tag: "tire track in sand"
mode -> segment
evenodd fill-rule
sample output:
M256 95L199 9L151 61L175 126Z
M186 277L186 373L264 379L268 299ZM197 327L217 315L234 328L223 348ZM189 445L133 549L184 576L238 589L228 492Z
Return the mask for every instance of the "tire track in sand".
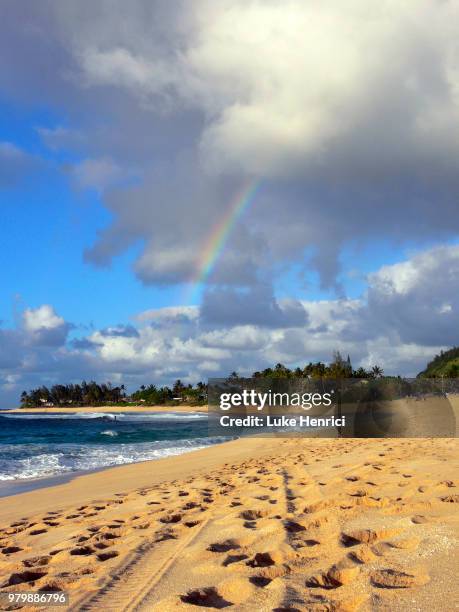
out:
M132 612L138 609L165 573L182 553L195 539L204 528L210 520L210 516L194 527L188 537L181 538L171 552L162 561L158 561L158 552L155 545L157 541L149 542L140 546L117 570L106 585L99 591L77 602L69 608L69 612L87 612L98 611L102 609L106 612Z

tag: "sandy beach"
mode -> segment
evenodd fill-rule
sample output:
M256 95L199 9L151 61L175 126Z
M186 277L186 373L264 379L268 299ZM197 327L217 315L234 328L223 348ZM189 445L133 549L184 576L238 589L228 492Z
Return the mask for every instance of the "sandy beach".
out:
M459 443L457 439L251 439L239 440L176 457L111 469L79 477L59 486L42 489L0 500L2 590L68 590L71 610L191 610L228 607L235 610L412 610L453 609L459 598L457 581L459 542L458 483Z
M171 412L182 412L186 413L201 412L208 412L208 405L193 406L182 404L171 406L162 405L152 406L141 405L117 406L100 406L94 407L90 406L82 407L59 407L31 408L27 409L19 408L5 410L4 413L19 413L30 412L36 414L66 414L71 413L75 414L88 413L146 413Z

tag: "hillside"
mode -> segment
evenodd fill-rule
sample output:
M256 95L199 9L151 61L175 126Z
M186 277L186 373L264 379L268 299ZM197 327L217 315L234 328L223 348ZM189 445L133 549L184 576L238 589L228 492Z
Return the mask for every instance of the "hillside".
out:
M424 370L418 374L418 377L427 377L431 378L442 377L459 377L459 347L455 347L445 352L441 352L440 355L435 356L433 360L429 362Z

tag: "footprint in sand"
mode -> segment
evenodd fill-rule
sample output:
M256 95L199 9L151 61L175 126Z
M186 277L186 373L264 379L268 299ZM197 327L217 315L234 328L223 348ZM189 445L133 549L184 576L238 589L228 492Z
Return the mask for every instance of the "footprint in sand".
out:
M10 575L6 583L1 586L4 587L28 583L30 586L34 586L35 582L46 576L48 572L44 571L32 571L29 570L21 572L17 572Z
M420 543L420 539L415 537L411 537L409 538L404 538L388 542L389 546L396 549L407 550L413 550L417 549Z
M229 554L222 563L222 566L226 567L234 563L238 563L248 559L249 558L247 554Z
M119 552L115 550L109 550L111 551L107 551L97 554L97 558L98 560L103 562L116 557L119 555Z
M358 548L349 553L349 557L351 560L360 564L365 564L370 563L376 559L376 556L369 546L364 544Z
M432 521L432 519L423 515L414 515L411 519L412 522L416 524L421 524L428 523Z
M269 514L268 510L261 508L259 509L252 509L246 510L240 513L240 518L242 518L248 521L255 521L258 519L265 517Z
M360 573L360 569L352 564L349 560L345 559L333 566L325 572L314 575L306 580L306 586L313 588L319 587L329 589L334 589L353 582L357 579Z
M6 555L10 555L21 551L23 550L21 547L17 546L7 546L1 549L2 554Z
M415 570L403 571L389 568L373 571L370 575L370 580L372 585L381 588L410 588L427 584L431 580L428 574L419 570Z
M378 540L385 539L399 534L401 530L399 529L381 528L383 529L363 529L341 533L341 540L344 545L348 547L364 543L372 543Z
M89 546L81 546L70 550L70 555L75 556L86 556L91 555L95 553L95 549Z
M189 591L186 595L182 595L180 598L182 602L194 605L195 606L200 606L212 608L221 608L230 606L233 602L229 602L222 597L215 587L204 587L206 588L197 589Z
M22 561L22 563L25 567L29 568L42 567L48 565L52 557L48 555L43 555L45 556L39 556L30 558Z
M444 496L440 498L442 502L451 503L459 503L459 494L454 494L456 495L452 495Z
M240 542L236 539L228 539L221 542L211 543L206 549L212 552L221 553L239 549L241 546Z
M253 568L262 567L268 567L276 565L282 564L284 560L284 556L278 549L273 551L261 552L256 553L253 558L247 561L246 565Z
M170 514L159 518L160 522L167 524L176 523L180 522L182 519L182 515L180 514Z
M34 536L40 535L44 533L47 533L48 530L45 528L40 528L29 532L29 535Z

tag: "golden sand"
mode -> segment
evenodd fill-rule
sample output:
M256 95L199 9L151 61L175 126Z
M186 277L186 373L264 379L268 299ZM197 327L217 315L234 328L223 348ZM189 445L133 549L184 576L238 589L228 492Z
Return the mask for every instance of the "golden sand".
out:
M72 610L153 611L215 609L226 607L236 611L452 610L459 600L457 579L459 556L459 496L458 491L459 439L260 439L239 440L180 456L83 475L65 484L0 500L0 572L3 590L66 590L70 592Z
M208 412L208 405L193 406L181 404L174 406L159 405L155 406L147 406L140 404L141 405L118 406L76 407L57 407L35 408L24 409L20 408L12 409L5 411L5 413L17 413L32 412L38 414L50 414L105 413L145 413L172 412L183 412L187 413L200 412Z

